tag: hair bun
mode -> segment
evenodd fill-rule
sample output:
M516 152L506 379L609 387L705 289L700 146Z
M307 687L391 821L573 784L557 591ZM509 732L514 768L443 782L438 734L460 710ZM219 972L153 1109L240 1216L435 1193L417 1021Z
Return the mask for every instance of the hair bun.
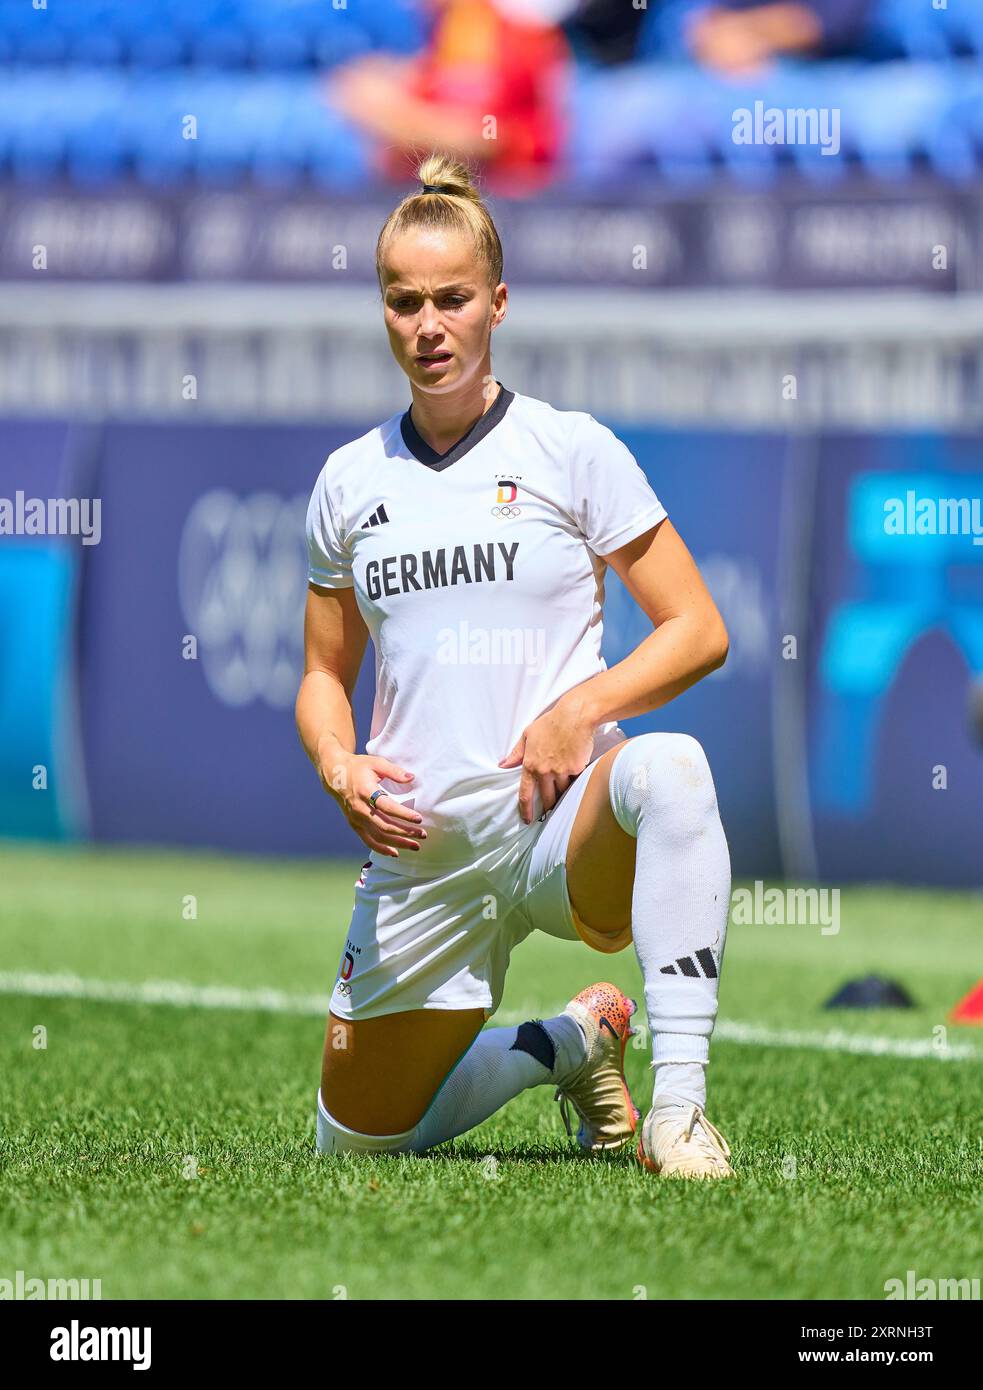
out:
M438 193L446 196L463 198L476 203L480 202L480 195L476 183L469 170L464 164L445 155L432 154L422 160L417 169L417 177L421 185L417 195L428 193Z

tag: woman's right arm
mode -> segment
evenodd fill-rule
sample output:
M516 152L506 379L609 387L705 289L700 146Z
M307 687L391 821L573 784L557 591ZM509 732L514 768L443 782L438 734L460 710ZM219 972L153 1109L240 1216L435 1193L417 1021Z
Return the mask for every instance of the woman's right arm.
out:
M399 847L418 852L426 833L420 828L421 816L384 794L373 806L368 800L384 779L401 782L413 781L413 774L380 756L355 754L356 738L351 699L369 636L351 588L329 589L309 585L305 619L305 672L296 701L296 720L301 741L327 792L339 803L350 825L369 848L389 857L399 857Z

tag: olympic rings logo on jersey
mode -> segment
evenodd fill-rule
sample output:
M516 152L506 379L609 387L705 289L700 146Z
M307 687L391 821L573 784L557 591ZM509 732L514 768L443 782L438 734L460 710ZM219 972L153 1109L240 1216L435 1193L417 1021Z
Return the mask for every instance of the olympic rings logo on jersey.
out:
M516 482L510 478L500 478L497 484L497 505L492 507L491 512L492 516L509 518L520 515L521 510L519 506L514 505L518 490Z
M242 497L218 488L200 496L189 511L181 537L178 554L178 587L183 616L196 640L206 682L213 695L225 705L239 709L259 700L278 710L292 706L303 667L303 613L306 596L308 566L305 539L305 521L308 499L301 495L288 499L266 491Z

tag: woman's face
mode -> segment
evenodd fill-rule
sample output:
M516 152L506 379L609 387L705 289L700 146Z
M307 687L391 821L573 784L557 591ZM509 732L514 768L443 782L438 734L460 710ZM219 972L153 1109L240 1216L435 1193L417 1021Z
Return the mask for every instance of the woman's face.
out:
M393 355L412 383L427 392L448 392L490 371L490 332L506 316L507 286L489 287L487 270L467 236L430 229L414 229L391 241L383 265L383 292L387 330Z

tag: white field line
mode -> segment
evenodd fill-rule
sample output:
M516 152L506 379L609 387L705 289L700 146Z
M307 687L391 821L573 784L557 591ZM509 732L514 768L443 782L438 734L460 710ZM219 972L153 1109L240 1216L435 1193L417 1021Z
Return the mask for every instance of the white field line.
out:
M325 1018L329 996L289 993L270 988L246 989L234 986L201 985L169 980L134 982L100 980L69 974L52 974L14 971L0 973L0 995L18 995L47 998L64 998L102 1002L267 1012ZM931 1039L904 1039L849 1032L837 1028L826 1032L785 1029L719 1018L713 1031L716 1039L746 1045L919 1059L930 1058L946 1061L983 1061L983 1050L966 1043L950 1043L943 1050ZM523 1012L501 1011L493 1017L499 1025L517 1024L535 1013L535 1009Z
M328 995L308 995L289 993L270 988L249 989L220 985L199 985L173 980L150 980L142 982L108 981L67 974L47 974L14 971L0 973L0 994L30 995L40 997L156 1005L162 1004L188 1008L205 1008L320 1016L326 1017Z

